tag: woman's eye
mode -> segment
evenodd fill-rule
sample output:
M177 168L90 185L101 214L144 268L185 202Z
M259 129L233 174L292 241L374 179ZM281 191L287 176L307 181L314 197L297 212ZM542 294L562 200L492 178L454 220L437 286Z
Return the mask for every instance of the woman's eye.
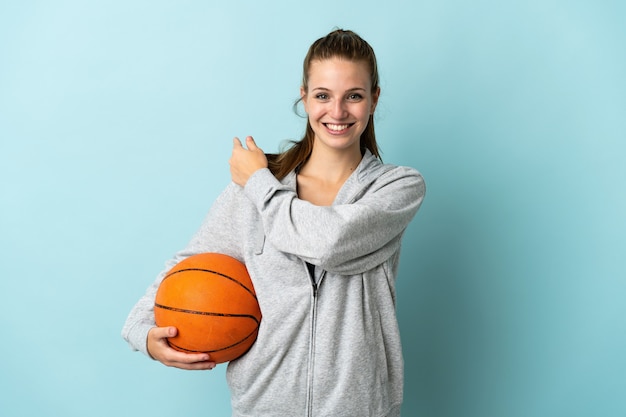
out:
M348 99L352 101L358 101L362 99L363 98L361 94L355 93L348 95Z
M316 95L316 98L319 100L326 100L328 99L328 95L323 93L320 93Z

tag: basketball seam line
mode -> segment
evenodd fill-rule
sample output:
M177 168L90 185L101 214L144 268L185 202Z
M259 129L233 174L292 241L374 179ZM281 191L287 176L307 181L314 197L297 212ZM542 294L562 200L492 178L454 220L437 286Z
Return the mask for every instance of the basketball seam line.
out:
M201 311L184 309L168 306L163 305L161 304L155 303L155 307L177 312L200 315L211 316L227 317L240 318L249 318L253 320L258 324L259 322L255 316L246 314L221 313L211 312L205 312Z
M176 347L179 349L189 352L197 352L208 353L217 352L235 347L239 345L244 342L251 337L258 331L258 327L254 330L248 335L239 341L231 345L217 349L210 350L204 351L187 349L177 345L169 340L168 341L171 345Z
M228 279L234 282L239 285L243 288L255 298L255 300L257 299L256 295L247 287L236 279L220 272L207 269L199 268L187 268L179 270L170 273L163 278L164 280L176 274L188 271L196 271L212 273Z

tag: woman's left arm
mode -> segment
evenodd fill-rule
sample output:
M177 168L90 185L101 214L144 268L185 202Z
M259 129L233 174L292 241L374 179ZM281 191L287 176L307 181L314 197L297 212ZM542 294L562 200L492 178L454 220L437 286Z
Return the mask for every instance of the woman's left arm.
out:
M377 178L362 195L349 203L329 206L318 206L297 198L296 192L280 183L267 168L258 170L248 179L243 191L256 206L263 220L263 227L268 241L280 251L293 254L326 270L342 274L354 274L361 273L385 261L397 251L400 245L403 232L420 207L425 191L423 178L415 169L404 167L396 167Z

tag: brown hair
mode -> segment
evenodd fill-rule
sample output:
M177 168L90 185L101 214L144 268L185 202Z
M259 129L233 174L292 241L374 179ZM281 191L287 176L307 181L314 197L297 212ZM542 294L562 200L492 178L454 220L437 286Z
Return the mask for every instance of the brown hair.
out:
M376 92L379 86L379 79L376 58L372 47L356 33L348 30L337 29L314 42L311 46L304 60L302 86L304 90L308 92L308 83L309 69L312 62L318 60L324 60L337 57L352 61L363 61L369 66L372 94ZM312 152L314 139L314 133L308 119L305 134L301 141L290 141L291 146L285 151L278 154L268 155L269 169L279 180L284 178L289 173L307 160ZM361 150L368 149L375 156L380 158L380 153L376 142L373 115L370 115L367 127L362 134L360 140ZM294 105L295 109L302 99L298 99Z

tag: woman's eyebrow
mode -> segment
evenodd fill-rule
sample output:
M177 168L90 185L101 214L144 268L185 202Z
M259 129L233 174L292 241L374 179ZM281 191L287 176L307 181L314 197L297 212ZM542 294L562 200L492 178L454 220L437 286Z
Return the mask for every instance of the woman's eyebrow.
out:
M366 91L366 89L362 87L354 87L345 91L345 92L362 91ZM331 90L325 87L316 87L311 90L313 91L331 91Z

